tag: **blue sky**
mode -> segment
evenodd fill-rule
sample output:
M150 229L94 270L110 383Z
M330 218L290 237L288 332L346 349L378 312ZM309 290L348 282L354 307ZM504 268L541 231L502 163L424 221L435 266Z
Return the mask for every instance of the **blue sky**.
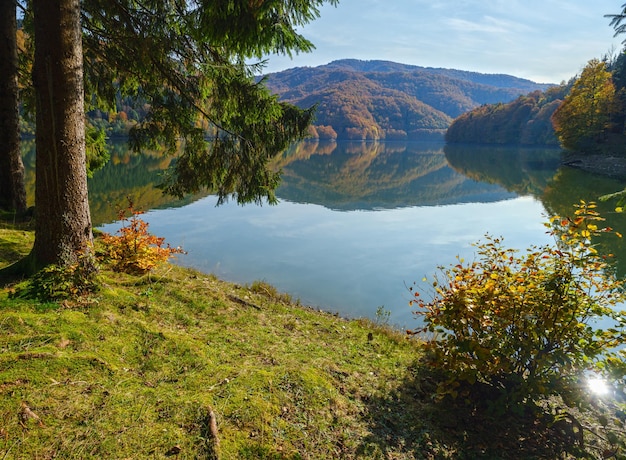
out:
M615 38L605 14L619 13L626 0L341 0L337 7L323 6L320 18L299 30L317 46L312 53L295 55L293 59L282 56L270 56L264 74L294 67L322 65L337 59L350 58L365 60L379 59L430 67L452 68L488 73L502 73L530 79L537 82L557 83L577 75L590 59L621 51L623 36Z

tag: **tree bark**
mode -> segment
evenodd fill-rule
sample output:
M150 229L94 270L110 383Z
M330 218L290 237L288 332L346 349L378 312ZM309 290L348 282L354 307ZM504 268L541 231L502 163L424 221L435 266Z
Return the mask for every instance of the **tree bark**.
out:
M18 84L18 72L16 4L15 0L0 0L0 209L12 210L22 214L26 209L26 196L24 178L24 167L22 161L20 149L19 116L18 105L19 101Z
M80 16L80 0L34 0L35 58L33 72L33 80L36 98L36 149L35 242L32 255L36 268L51 264L64 264L74 263L81 252L88 251L93 238L88 200L85 145L82 43Z

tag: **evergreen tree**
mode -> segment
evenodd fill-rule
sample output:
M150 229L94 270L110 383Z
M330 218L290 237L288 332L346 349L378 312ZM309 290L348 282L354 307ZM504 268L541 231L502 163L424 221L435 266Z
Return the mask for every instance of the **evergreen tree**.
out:
M20 213L26 211L26 195L24 181L24 169L20 153L19 130L18 95L18 68L17 37L16 0L0 0L0 152L0 209L12 210Z
M248 65L250 59L259 59L272 52L289 54L310 51L314 46L295 30L317 17L323 3L335 4L337 0L275 0L253 1L212 0L33 0L35 39L34 86L37 104L37 152L36 241L28 266L37 267L51 263L67 263L75 259L91 239L91 226L87 204L83 107L83 67L76 57L81 43L84 62L84 93L88 95L87 106L113 106L116 95L142 97L150 107L147 119L131 131L131 143L135 149L164 144L169 152L183 150L174 169L163 185L168 192L181 195L206 187L218 194L221 202L233 196L239 202L275 201L274 190L279 182L279 173L269 170L268 161L292 142L304 136L313 112L282 103L252 76L262 65ZM208 123L210 140L202 127ZM52 232L63 234L53 238Z
M167 192L180 196L206 187L218 194L220 202L234 196L240 203L248 202L275 201L274 190L279 182L279 174L266 168L269 159L297 139L303 137L312 118L312 112L279 102L267 89L252 78L252 72L261 67L245 65L246 59L259 58L271 52L293 53L310 51L313 45L295 31L295 27L316 18L324 1L298 0L242 1L220 0L170 1L146 0L139 5L132 0L85 0L83 4L84 38L88 93L98 93L97 104L113 103L116 90L124 96L138 97L147 101L151 110L144 122L134 127L130 134L132 148L164 146L171 152L181 149L182 153L163 185ZM208 122L210 139L206 141L206 131L202 129Z
M35 267L54 263L61 264L75 263L79 253L86 250L92 239L92 231L87 192L82 56L82 45L80 23L80 0L33 0L35 46L35 57L33 71L33 81L36 97L36 203L35 242L32 254Z

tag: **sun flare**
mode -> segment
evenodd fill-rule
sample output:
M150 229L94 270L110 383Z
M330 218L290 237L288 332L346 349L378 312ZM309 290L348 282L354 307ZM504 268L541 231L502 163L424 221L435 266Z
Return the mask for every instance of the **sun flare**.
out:
M607 396L610 392L610 387L607 382L603 379L599 377L591 377L587 379L587 386L591 393L597 396Z

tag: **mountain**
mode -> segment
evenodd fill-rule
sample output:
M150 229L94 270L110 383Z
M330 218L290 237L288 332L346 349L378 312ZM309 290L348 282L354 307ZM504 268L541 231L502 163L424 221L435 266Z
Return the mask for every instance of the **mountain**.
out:
M508 102L524 94L539 90L544 90L551 86L507 75L487 74L451 69L428 68L385 61L365 61L346 59L315 67L300 67L266 75L265 82L268 88L283 100L301 107L317 106L317 115L311 132L314 137L322 139L377 140L430 140L441 139L454 118L481 105Z

